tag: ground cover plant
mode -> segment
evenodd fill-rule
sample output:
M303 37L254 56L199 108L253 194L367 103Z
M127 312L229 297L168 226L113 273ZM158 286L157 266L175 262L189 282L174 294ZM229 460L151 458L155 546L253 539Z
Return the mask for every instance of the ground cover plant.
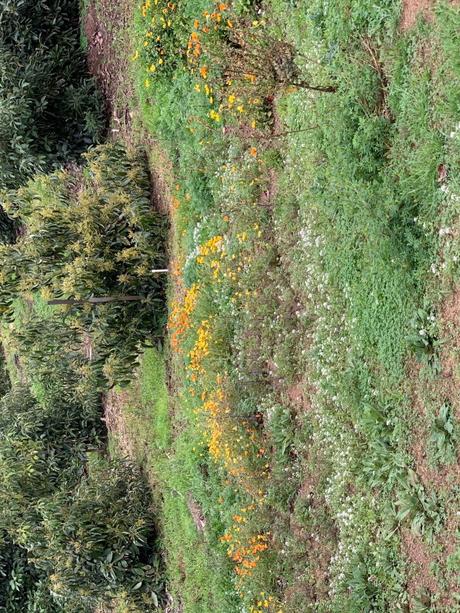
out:
M194 449L203 464L201 482L209 488L205 495L192 477L181 494L192 492L209 523L221 525L221 540L234 567L237 598L247 610L377 611L455 607L454 552L445 544L457 529L458 481L448 467L436 484L415 447L423 423L431 462L454 463L458 453L449 401L440 389L442 378L442 297L457 280L451 240L455 240L458 96L454 75L458 70L453 49L458 8L441 7L433 24L423 23L405 34L400 31L401 6L395 1L380 7L354 2L346 12L343 5L267 3L263 6L185 3L162 5L144 2L135 20L140 42L132 57L145 124L167 149L175 171L170 187L174 234L169 330L175 386L174 416L192 437L201 431L203 443ZM191 587L205 598L209 590L196 583L193 559L182 577L173 579L176 596L189 611L201 609L186 596ZM415 550L435 549L421 561ZM433 58L441 53L443 69ZM417 408L420 393L428 397ZM229 610L226 602L214 610Z

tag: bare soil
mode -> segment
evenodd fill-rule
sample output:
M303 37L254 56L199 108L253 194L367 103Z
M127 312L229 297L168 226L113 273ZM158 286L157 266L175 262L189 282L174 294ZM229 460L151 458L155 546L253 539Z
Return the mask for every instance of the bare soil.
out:
M434 546L430 546L419 536L406 529L402 529L402 546L403 554L409 562L409 568L407 588L412 601L412 610L417 610L413 600L423 594L430 596L436 595L437 601L446 611L454 609L451 594L455 592L454 577L446 571L447 558L453 553L458 545L458 533L460 520L455 497L450 496L460 485L460 457L454 463L435 467L430 464L428 454L430 430L430 417L426 405L436 408L447 402L451 403L457 422L460 418L460 401L459 397L460 377L460 288L455 288L442 302L439 313L441 345L440 352L440 374L435 378L424 376L421 366L413 361L408 366L408 378L412 387L413 429L411 435L410 450L414 459L414 469L426 491L447 496L446 511L447 519L442 529L436 538ZM438 582L430 569L434 563L441 571L443 582Z
M130 459L135 459L135 447L130 433L127 427L123 414L123 408L129 403L130 399L129 393L123 390L117 391L113 389L106 393L103 398L104 420L108 430L114 437L122 455Z
M419 15L430 22L433 18L433 10L436 5L435 0L404 0L403 5L403 9L400 24L401 30L405 31L414 26ZM459 0L451 0L451 4L459 4Z
M444 301L442 305L440 315L443 344L441 349L442 383L443 390L454 410L457 420L460 420L460 400L458 392L460 388L460 288L456 288Z
M128 33L135 5L127 0L99 0L90 4L84 23L84 29L88 41L87 60L89 71L96 79L105 99L107 108L107 114L110 119L111 131L115 135L119 132L126 132L131 126L132 117L126 102L132 98L132 84L130 78L130 68L129 61L131 44L129 38Z
M428 547L419 535L415 534L408 529L402 529L402 541L403 551L407 559L411 561L407 583L407 591L413 602L422 592L427 591L430 595L434 595L439 591L439 587L435 577L432 573L430 567L434 560L432 555Z
M206 525L206 520L203 512L201 508L197 502L189 492L187 499L187 506L194 522L196 528L198 532L204 532Z

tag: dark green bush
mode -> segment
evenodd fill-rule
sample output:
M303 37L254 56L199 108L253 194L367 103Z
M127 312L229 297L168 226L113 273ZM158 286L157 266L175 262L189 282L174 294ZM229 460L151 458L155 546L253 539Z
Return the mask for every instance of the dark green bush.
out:
M97 431L101 411L100 392L100 382L88 356L82 348L82 340L78 330L73 327L59 315L45 319L36 313L32 313L20 329L16 329L10 333L20 354L22 367L28 379L34 382L34 395L44 409L57 410L62 406L64 415L73 410L79 419L75 432L81 438Z
M47 586L46 575L30 562L27 550L13 542L5 530L0 530L0 613L63 613L66 609L59 605L51 595Z
M101 429L99 415L93 415L90 421L77 404L67 404L54 395L55 404L38 403L26 386L14 388L0 400L0 485L1 527L6 527L15 540L25 546L43 542L37 526L40 501L52 495L63 486L74 487L81 477L86 461L88 449L93 448L99 440L97 432ZM65 390L65 380L61 385L61 390Z
M1 397L10 390L11 384L7 369L6 363L6 359L3 346L0 343L0 397Z
M158 561L152 554L152 543L155 536L148 487L136 468L127 462L119 461L107 462L96 458L90 465L87 477L83 479L75 492L62 492L47 503L43 509L43 522L46 545L42 559L50 574L51 590L61 597L88 605L111 599L126 592L131 598L147 605L157 601L155 591L160 585Z
M34 173L62 165L81 153L101 133L102 121L101 106L93 82L89 77L79 42L79 22L78 3L74 0L4 0L0 7L0 188L15 188L23 183Z
M104 460L90 445L98 440L91 432L85 432L86 423L80 424L78 408L39 403L25 387L17 387L5 396L0 403L0 609L9 613L69 611L81 613L94 610L96 604L121 596L145 605L157 602L156 591L161 590L160 562L155 553L155 536L149 487L137 469L127 462Z

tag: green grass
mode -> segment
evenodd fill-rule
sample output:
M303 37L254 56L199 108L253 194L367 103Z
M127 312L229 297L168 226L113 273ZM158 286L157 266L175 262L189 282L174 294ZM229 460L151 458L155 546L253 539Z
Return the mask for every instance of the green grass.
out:
M165 553L166 573L168 589L176 603L180 602L186 611L197 613L204 611L229 612L236 610L232 595L228 565L222 562L221 556L214 550L221 548L218 542L219 531L213 527L204 534L198 529L189 507L191 498L207 515L208 508L216 504L216 499L221 494L217 483L213 482L215 475L209 475L209 481L203 474L201 438L193 435L193 431L184 429L177 423L176 408L172 405L167 389L165 358L162 351L149 347L141 357L137 380L128 390L129 398L123 409L123 416L139 462L146 472L153 489L163 549ZM191 419L190 415L185 416L181 413L181 419ZM171 422L174 417L174 430Z
M91 5L91 0L79 0L80 12L80 45L82 49L85 53L88 49L88 41L87 36L85 30L85 21L89 10Z
M270 139L274 119L267 110L261 125L262 138L223 129L209 120L209 106L194 89L199 78L180 66L145 85L147 65L142 58L133 67L144 125L164 147L172 161L179 209L175 216L174 256L184 260L183 277L186 287L199 282L202 291L184 342L183 356L172 356L172 397L167 430L164 418L143 437L160 456L165 451L168 479L157 484L163 496L165 546L169 579L175 592L182 594L185 611L231 611L238 601L231 584L229 564L218 538L228 529L245 498L241 485L225 482L225 471L211 459L202 437L203 425L196 416L201 400L191 390L208 390L216 373L224 373L232 411L240 420L262 413L261 439L267 450L270 473L263 508L247 526L272 531L271 551L240 594L246 607L254 606L261 589L273 594L282 611L315 610L327 612L396 611L408 606L407 580L412 563L401 550L401 527L411 527L427 544L440 543L447 515L456 510L456 495L424 487L414 471L413 439L420 416L413 413L413 381L408 378L408 363L417 356L435 379L438 355L436 314L446 289L458 281L457 238L443 243L439 229L458 223L456 201L440 190L439 167L456 168L460 158L459 139L448 136L459 121L458 9L440 6L438 19L433 25L422 23L404 35L399 30L400 3L390 0L378 6L371 2L288 2L273 0L265 6L263 34L268 42L281 37L296 48L299 80L337 84L337 93L313 95L304 89L279 88L276 107L286 138ZM196 262L197 249L218 233L241 268L236 277L216 285L210 269ZM199 324L211 317L217 339L198 385L191 385L187 371ZM204 535L197 533L186 502L190 492L208 520ZM189 30L206 5L190 0L180 10ZM446 586L453 561L438 560L438 579ZM432 329L434 345L420 345L417 336L423 328ZM138 14L134 32L142 44L145 25ZM458 178L450 172L449 188L458 195ZM214 95L223 103L229 91L216 88ZM304 399L293 400L293 386L303 389ZM454 436L448 439L450 457L458 444ZM263 204L267 190L276 192L272 202ZM232 115L223 121L227 128L236 126ZM321 540L312 546L308 535L317 533ZM440 594L430 595L432 606L436 609ZM247 245L237 236L248 232ZM318 581L318 565L326 571Z

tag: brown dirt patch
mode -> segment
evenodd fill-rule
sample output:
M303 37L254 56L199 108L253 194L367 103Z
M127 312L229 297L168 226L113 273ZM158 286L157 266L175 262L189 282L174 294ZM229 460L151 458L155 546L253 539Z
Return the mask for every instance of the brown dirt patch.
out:
M173 195L174 172L172 163L166 153L154 139L149 138L146 141L152 189L152 203L154 207L164 214L168 214L171 220L174 220L175 206L176 201Z
M440 375L433 379L421 376L421 367L414 362L408 365L408 376L412 389L411 394L414 413L414 425L411 449L414 459L416 472L426 489L434 489L439 492L460 485L460 462L436 467L430 467L427 456L427 450L429 442L430 424L425 404L427 402L439 409L444 402L448 402L451 406L456 420L460 418L460 288L456 288L442 302L439 311L440 335L443 342L440 348Z
M440 311L441 333L443 341L440 358L441 360L442 384L443 390L451 403L455 413L457 420L460 420L460 400L459 396L460 382L460 288L456 288L442 303Z
M412 428L410 450L414 459L414 467L417 475L427 492L435 492L446 496L446 510L447 520L432 545L426 544L420 536L406 529L402 529L402 552L409 563L407 590L413 602L411 610L417 610L415 602L436 596L435 601L442 610L453 610L452 594L459 590L447 566L448 556L452 554L458 546L458 534L460 518L458 514L458 499L451 495L460 484L460 465L458 461L452 464L433 467L429 461L429 440L431 429L432 411L437 410L446 402L450 403L457 421L460 416L459 408L460 370L460 288L455 288L442 302L439 309L440 335L443 342L440 348L440 373L436 377L425 375L420 365L414 362L409 363L407 370L413 409ZM439 579L436 578L430 568L434 563L438 569Z
M435 595L439 611L456 611L452 594L458 593L458 579L454 573L443 573L443 580L440 584L431 569L432 564L442 565L445 561L458 547L458 533L460 520L456 513L452 513L448 518L444 529L437 541L438 547L433 552L433 546L425 543L420 536L407 529L402 529L402 545L403 553L410 562L407 583L407 590L411 600L411 611L419 611L417 600L424 596L430 600Z
M129 30L135 5L127 0L100 0L91 3L84 22L84 29L88 41L87 62L90 73L94 75L105 98L107 107L108 115L111 119L112 133L122 132L131 125L132 116L127 106L127 101L132 98L132 84L129 78L130 70L129 61L131 45Z
M187 497L187 506L191 515L195 525L198 532L204 532L206 525L206 520L203 512L201 508L197 502L190 493Z
M312 405L310 397L310 392L307 387L305 383L303 381L293 384L287 388L285 394L289 405L293 407L296 411L301 412L305 411L310 412L312 408Z
M415 412L415 418L412 433L412 439L411 452L414 458L415 470L423 485L428 491L434 489L438 492L445 490L449 490L455 485L460 484L460 465L457 463L434 467L430 465L428 455L429 433L429 423L422 395L422 390L420 389L424 382L422 380L418 380L414 387L412 394L412 405ZM443 396L442 383L440 391L432 388L424 391L436 396L438 395L441 400ZM412 367L412 375L420 369ZM427 388L431 387L427 384Z
M112 389L103 396L104 419L108 430L114 437L122 455L130 459L135 459L135 446L126 424L123 414L123 408L130 402L130 396L128 392L123 390L117 390Z
M429 549L420 536L407 529L402 529L402 541L403 551L406 557L411 563L407 580L407 591L411 599L418 598L423 591L427 591L431 594L435 594L439 591L439 587L435 577L432 573L430 567L433 561L433 557ZM414 610L411 606L411 610Z
M327 505L322 492L322 483L325 477L324 470L325 462L320 450L311 447L306 458L303 471L303 481L298 491L293 511L289 515L289 532L295 537L297 544L295 548L290 554L295 580L285 588L283 603L287 610L304 610L305 602L316 603L327 600L330 580L329 571L332 556L336 552L337 539L337 532L332 519L328 514ZM308 514L310 519L306 521L299 514L299 509L303 506L309 509Z
M400 24L401 30L405 31L415 25L418 16L420 15L425 19L429 21L433 20L433 10L436 5L435 0L404 0L403 5L403 9ZM451 0L450 4L459 5L459 0Z

